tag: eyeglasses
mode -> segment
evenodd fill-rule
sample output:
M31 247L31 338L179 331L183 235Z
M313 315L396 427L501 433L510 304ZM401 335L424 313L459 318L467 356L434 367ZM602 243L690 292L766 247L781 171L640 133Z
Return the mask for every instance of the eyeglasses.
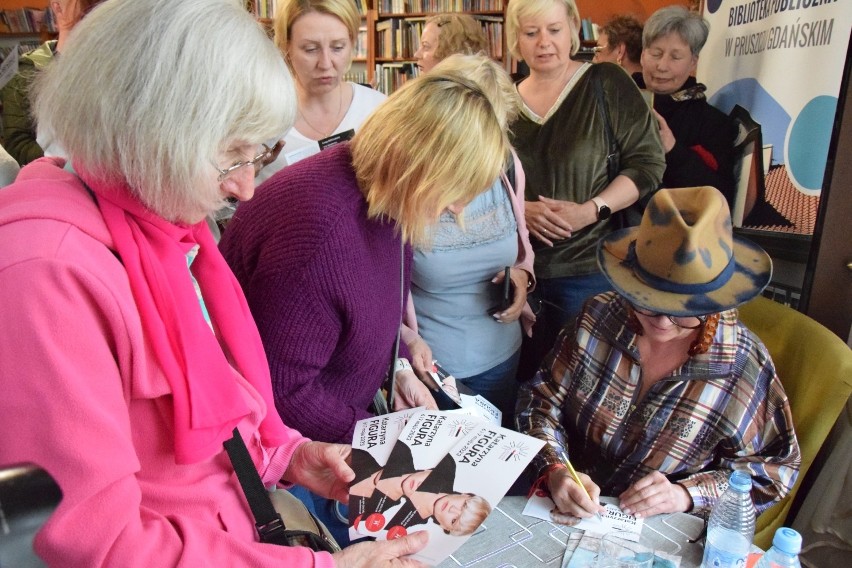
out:
M609 45L605 45L601 46L597 45L593 47L592 46L592 51L596 54L605 51L609 49Z
M218 181L221 182L232 172L244 166L254 166L256 173L264 165L264 161L271 157L275 149L269 147L265 144L262 144L263 148L263 152L262 152L251 159L246 161L239 161L224 169L216 168L219 173Z
M670 320L676 326L687 329L696 329L702 326L707 320L707 315L697 316L674 316L655 312L634 306L632 306L633 311L644 316L653 318L656 317L664 316Z

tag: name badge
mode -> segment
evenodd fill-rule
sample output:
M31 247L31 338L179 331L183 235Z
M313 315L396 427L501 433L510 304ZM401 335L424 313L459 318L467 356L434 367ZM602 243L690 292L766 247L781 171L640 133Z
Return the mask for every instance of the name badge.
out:
M321 151L338 144L350 140L354 135L354 128L346 131L332 135L326 138L317 141Z

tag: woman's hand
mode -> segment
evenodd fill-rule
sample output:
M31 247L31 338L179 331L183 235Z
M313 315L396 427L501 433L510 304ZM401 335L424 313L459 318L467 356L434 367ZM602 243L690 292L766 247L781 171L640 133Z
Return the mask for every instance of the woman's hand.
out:
M560 218L564 226L570 226L573 232L577 232L584 228L597 222L597 207L591 200L581 204L573 202L557 200L542 196L538 198L546 205L552 208L551 210ZM569 233L568 238L572 235Z
M619 505L625 513L634 515L638 518L647 517L663 513L682 512L689 511L693 506L692 498L684 487L678 484L670 482L666 476L659 472L655 471L635 482L619 496Z
M499 323L511 323L517 321L521 314L527 298L527 292L530 276L525 270L517 268L510 268L510 278L512 282L514 290L514 297L512 303L507 309L502 312L497 313L493 316ZM494 285L499 285L503 283L505 276L505 271L500 271L491 281Z
M311 441L301 445L297 448L283 476L284 480L304 487L317 494L343 502L348 502L348 484L355 476L354 472L346 462L351 453L351 446Z
M432 365L433 357L431 349L422 337L418 335L406 344L411 356L411 364L413 369L417 372L424 373L432 370Z
M675 145L676 139L666 120L655 110L652 111L659 124L659 132L664 151L666 153L670 152L674 145Z
M394 540L356 543L333 555L337 568L426 568L427 565L408 557L424 548L428 541L428 533L424 531L419 531Z
M274 162L278 157L285 145L285 140L279 139L271 149L269 154L256 168L256 174L264 167Z
M547 483L553 500L560 512L583 518L587 518L606 510L599 503L600 489L587 474L577 472L579 477L591 497L591 500L576 482L566 468L556 468L548 476Z
M525 221L530 234L549 246L553 246L554 241L562 240L570 237L574 229L570 224L566 223L559 214L562 206L571 202L548 199L540 196L538 201L526 201L524 213Z
M428 388L412 371L407 369L397 372L394 378L395 384L394 411L425 406L427 410L438 410L437 405Z

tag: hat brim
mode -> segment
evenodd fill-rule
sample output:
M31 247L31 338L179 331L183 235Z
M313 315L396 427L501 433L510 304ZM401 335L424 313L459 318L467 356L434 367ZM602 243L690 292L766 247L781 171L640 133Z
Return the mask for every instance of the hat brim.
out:
M736 266L734 274L726 283L714 291L702 294L666 292L655 289L638 278L632 269L622 261L627 258L629 245L635 238L638 227L631 227L611 233L599 240L597 247L597 262L603 273L618 292L636 306L656 312L678 316L702 315L720 312L737 306L760 294L769 283L772 275L772 263L768 254L757 245L743 238L733 236L733 250Z

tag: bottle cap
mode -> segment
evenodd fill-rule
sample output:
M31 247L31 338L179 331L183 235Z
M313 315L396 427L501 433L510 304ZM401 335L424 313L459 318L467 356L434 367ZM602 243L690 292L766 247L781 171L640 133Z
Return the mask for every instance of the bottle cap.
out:
M801 552L802 539L801 535L796 530L786 527L782 527L776 530L773 540L773 546L781 551L790 555L797 555Z
M744 471L734 470L729 477L729 485L734 490L742 493L749 492L752 487L752 482L750 474Z

